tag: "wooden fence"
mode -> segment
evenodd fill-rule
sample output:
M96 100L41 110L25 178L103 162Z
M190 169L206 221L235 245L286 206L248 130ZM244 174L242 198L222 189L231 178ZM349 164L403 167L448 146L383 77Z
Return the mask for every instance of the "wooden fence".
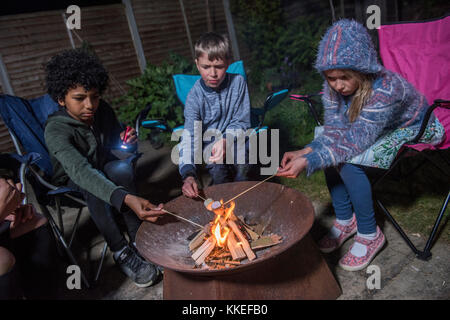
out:
M81 29L68 31L65 24L65 9L59 10L0 16L0 57L4 73L0 80L0 93L11 94L30 99L46 94L44 64L54 55L62 50L81 46L83 40L88 42L93 48L110 74L110 85L104 96L110 100L124 94L127 89L126 80L139 76L147 61L156 64L162 62L171 51L192 58L193 44L200 35L208 30L224 33L229 33L224 6L227 1L217 0L123 0L122 3L116 4L86 7L81 7ZM0 120L0 152L12 152L13 146L4 123Z

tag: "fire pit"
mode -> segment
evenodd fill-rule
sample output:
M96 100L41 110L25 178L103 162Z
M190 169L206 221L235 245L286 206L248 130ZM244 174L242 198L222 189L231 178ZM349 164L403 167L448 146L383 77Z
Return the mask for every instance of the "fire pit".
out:
M257 258L251 261L243 260L240 265L229 269L197 269L188 247L190 237L197 229L193 226L170 216L165 216L156 223L144 222L139 229L136 239L138 251L149 261L164 267L164 299L333 299L339 296L341 291L317 248L308 233L314 221L314 213L312 205L308 198L300 192L282 185L266 182L235 200L236 204L234 212L236 216L242 216L253 223L263 224L267 232L280 235L283 240L280 244L255 252ZM202 201L189 199L181 196L165 204L165 209L204 226L214 218L214 214L205 208ZM227 200L255 184L255 182L237 182L212 186L205 189L205 195L210 198Z

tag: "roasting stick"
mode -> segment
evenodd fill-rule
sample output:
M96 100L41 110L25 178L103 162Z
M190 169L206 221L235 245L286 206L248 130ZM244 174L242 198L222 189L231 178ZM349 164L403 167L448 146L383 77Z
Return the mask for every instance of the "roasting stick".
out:
M263 180L251 187L237 195L224 203L222 204L225 205L230 202L234 200L244 194L256 187L263 183L264 182L272 178L276 175L276 173L271 176Z
M202 226L192 221L182 217L178 215L168 211L164 209L162 209L160 210L166 213L174 216L179 219L183 220L196 226L201 228L202 229L205 227L203 226Z

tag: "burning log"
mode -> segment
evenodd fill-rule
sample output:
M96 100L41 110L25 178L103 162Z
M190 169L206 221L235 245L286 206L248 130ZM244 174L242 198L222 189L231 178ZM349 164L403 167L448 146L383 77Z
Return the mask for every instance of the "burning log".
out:
M240 265L240 262L239 261L225 260L216 260L212 259L212 260L207 261L209 262L218 264L222 264L224 265L228 264L233 265Z
M234 220L230 220L229 219L228 224L230 226L234 233L238 238L241 243L243 249L247 256L250 261L255 260L256 256L252 250L246 238L239 229L237 225Z
M204 261L207 256L212 252L215 247L217 241L214 237L210 237L199 247L191 257L194 260L196 265L201 265Z
M253 250L266 248L282 242L280 236L274 235L262 237L262 233L256 232L255 228L247 224L243 217L237 217L234 213L235 203L231 202L229 206L225 207L222 201L211 201L209 199L205 200L205 206L216 214L215 219L205 226L203 230L196 234L193 239L189 242L189 248L193 253L191 256L197 267L220 269L232 267L240 265L240 261L246 258L251 261L257 258Z
M204 231L200 231L190 242L189 245L189 249L190 251L194 251L197 248L204 242L205 238L207 235Z
M228 236L227 242L227 246L231 254L233 260L234 260L238 261L243 259L247 256L246 255L242 248L238 243L235 237L233 232L231 232Z

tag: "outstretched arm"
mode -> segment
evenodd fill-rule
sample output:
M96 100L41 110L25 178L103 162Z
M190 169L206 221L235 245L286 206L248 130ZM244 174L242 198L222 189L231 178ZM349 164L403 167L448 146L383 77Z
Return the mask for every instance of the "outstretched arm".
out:
M146 221L155 222L160 216L166 213L162 211L163 203L156 206L147 200L140 197L129 194L125 195L124 203L132 210L133 210L140 219Z

